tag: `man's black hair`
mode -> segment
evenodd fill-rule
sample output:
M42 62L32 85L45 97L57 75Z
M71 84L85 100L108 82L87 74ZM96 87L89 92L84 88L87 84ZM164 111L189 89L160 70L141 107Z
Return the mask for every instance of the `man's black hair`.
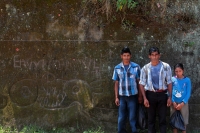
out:
M151 47L149 50L149 55L150 55L154 52L158 52L159 55L160 53L159 48L155 47Z
M130 50L126 45L121 51L121 55L125 53L129 53L131 56L131 51Z

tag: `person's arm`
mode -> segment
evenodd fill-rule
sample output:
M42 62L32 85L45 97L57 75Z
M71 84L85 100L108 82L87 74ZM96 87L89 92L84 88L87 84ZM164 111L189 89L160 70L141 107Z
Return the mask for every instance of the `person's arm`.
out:
M138 102L141 103L142 103L143 99L142 93L140 87L139 83L139 79L135 82L137 82L138 96Z
M169 94L168 96L167 105L168 107L171 106L172 100L171 102L172 92L172 83L171 83L167 85L167 89Z
M115 103L118 107L119 105L119 97L117 96L119 96L118 92L119 84L119 79L118 74L115 68L114 70L112 79L114 80L114 87L115 99Z
M187 103L190 97L191 93L191 82L189 78L188 79L186 83L186 95L184 99L182 100L184 103L185 105Z
M174 80L172 76L172 85L171 96L171 100L172 104L174 107L175 110L177 106L177 104L174 100L174 98L172 94L173 88L173 84Z
M116 80L114 85L115 97L115 103L118 107L119 105L119 96L118 92L119 82L117 81Z
M172 83L171 83L167 85L167 89L169 94L168 97L169 98L173 97L172 96Z
M140 91L143 97L143 99L147 99L146 96L145 90L143 85L140 84Z
M143 97L145 107L149 107L149 101L147 100L145 90L143 85L141 83L140 85L140 90Z
M140 66L138 66L136 78L136 81L138 93L138 102L141 103L142 103L143 100L142 95L139 84L140 78L140 73L141 71Z
M172 75L171 68L169 65L168 67L166 75L167 74L166 76L167 84L168 95L167 106L169 107L171 105L172 101L171 102L172 92Z
M145 86L147 81L147 77L146 73L144 69L144 66L141 70L140 80L139 85L140 93L142 94L144 102L145 107L149 107L149 103L146 97L145 89L144 86Z
M172 79L172 85L171 96L171 100L173 104L175 102L174 97L172 94L173 93L173 89L176 85L173 83L177 80L176 79L175 77L172 77L171 81Z

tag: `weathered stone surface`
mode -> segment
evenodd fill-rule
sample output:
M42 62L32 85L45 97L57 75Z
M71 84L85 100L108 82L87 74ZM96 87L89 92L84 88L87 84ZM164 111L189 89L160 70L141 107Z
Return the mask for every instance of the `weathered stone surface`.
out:
M199 72L200 64L200 57L199 52L200 48L199 39L200 34L199 15L200 1L182 0L183 1L167 0L163 0L147 1L140 4L132 13L128 12L125 16L120 12L109 16L109 11L114 7L108 5L111 3L98 4L94 1L88 0L88 4L84 4L82 0L75 1L73 0L64 1L58 0L36 1L16 0L0 1L0 73L0 124L14 126L20 129L23 125L34 124L45 128L62 127L74 127L79 125L80 130L101 126L105 128L108 133L116 132L117 122L117 108L114 103L113 83L111 79L114 66L120 62L120 51L123 46L129 46L132 52L132 60L141 65L141 67L148 62L148 48L151 46L158 46L162 52L161 60L167 62L172 66L181 61L185 66L185 74L191 78L192 82L192 95L190 101L190 121L188 126L188 130L199 130L199 112L200 86L199 88L200 78ZM100 12L106 11L103 15ZM133 21L135 25L130 25ZM123 17L124 21L119 19Z

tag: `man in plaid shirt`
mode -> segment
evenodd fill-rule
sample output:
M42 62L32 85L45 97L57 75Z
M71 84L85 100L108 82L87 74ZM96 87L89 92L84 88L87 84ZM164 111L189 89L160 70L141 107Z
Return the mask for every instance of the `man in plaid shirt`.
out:
M159 60L160 58L160 53L158 48L156 47L152 47L149 49L149 53L150 63L147 64L141 69L140 82L139 82L142 95L143 95L144 103L145 107L147 107L148 117L148 133L156 133L155 125L156 119L156 112L158 112L159 122L160 133L166 133L166 120L167 106L169 107L171 104L171 95L172 85L171 76L172 78L171 68L168 64Z
M120 107L119 108L118 113L119 111L118 120L118 133L126 133L126 128L125 130L127 116L129 119L130 124L132 132L133 133L137 133L136 125L136 121L137 119L136 115L138 99L137 93L138 94L140 71L140 67L139 65L135 63L130 61L131 55L130 49L128 47L124 47L121 52L121 54L122 62L116 66L115 66L112 79L115 81L114 89L115 91L115 104ZM139 96L140 101L141 103L142 95Z

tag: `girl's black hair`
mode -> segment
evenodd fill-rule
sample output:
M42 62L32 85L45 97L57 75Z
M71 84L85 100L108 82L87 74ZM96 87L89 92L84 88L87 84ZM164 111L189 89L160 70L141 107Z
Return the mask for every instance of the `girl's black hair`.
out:
M155 47L151 47L149 50L149 55L150 55L154 52L158 52L159 55L160 53L159 48Z
M126 45L121 51L121 55L125 53L129 53L131 56L131 51L130 50Z
M182 63L178 63L174 66L174 70L177 68L182 68L180 69L184 70L183 64Z

